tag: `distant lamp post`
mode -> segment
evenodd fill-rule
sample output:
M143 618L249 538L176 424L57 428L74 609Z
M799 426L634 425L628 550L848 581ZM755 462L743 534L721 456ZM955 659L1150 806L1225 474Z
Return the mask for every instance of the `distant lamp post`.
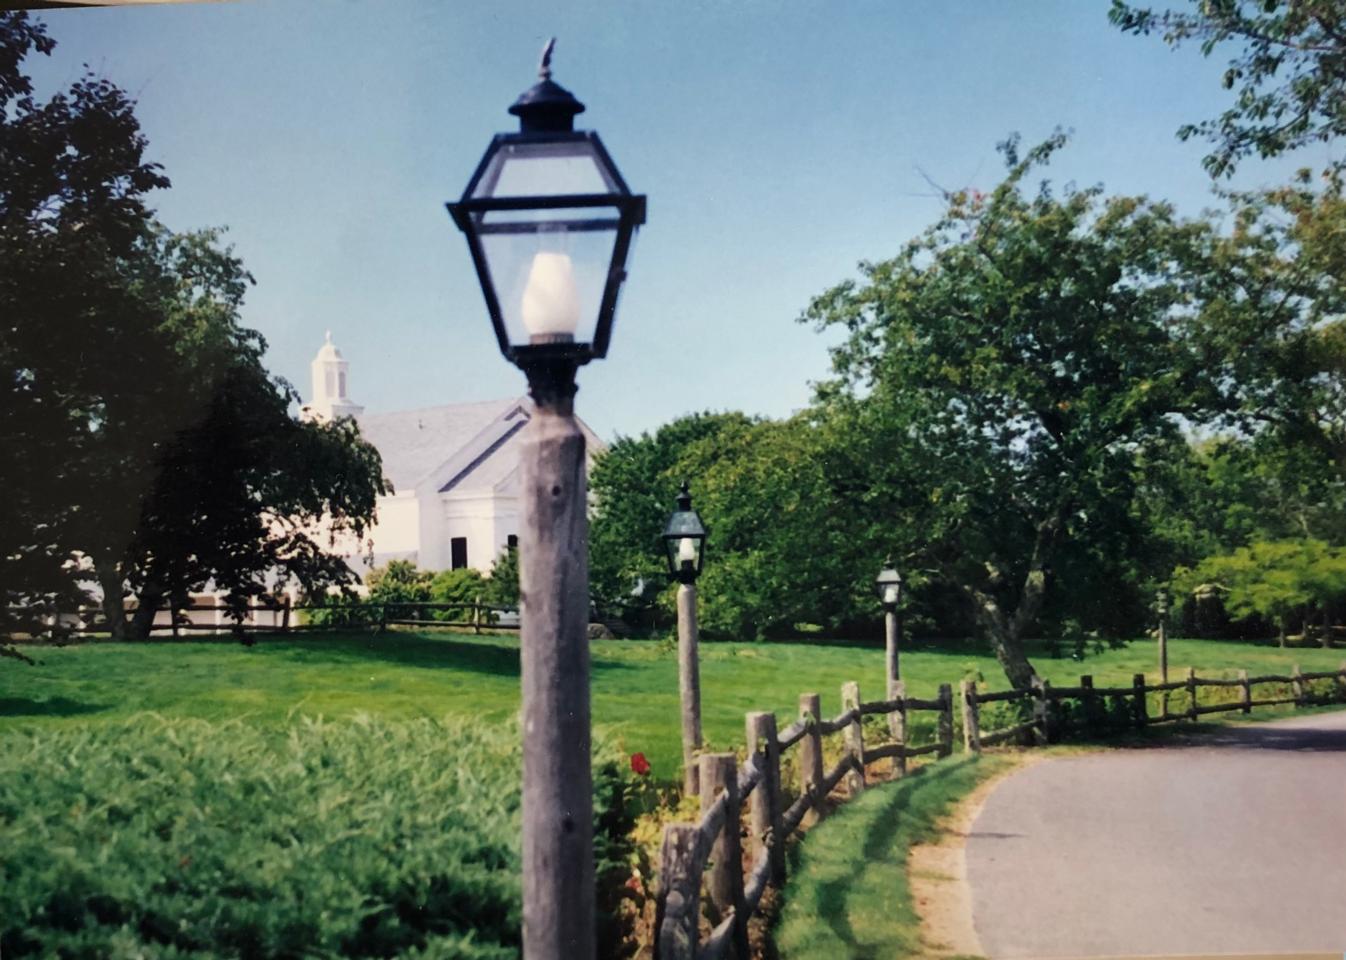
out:
M899 610L902 598L903 579L898 571L893 567L891 558L888 558L876 579L875 584L885 615L886 661L886 675L889 695L892 696L892 686L900 680L899 654L902 638L902 627Z
M684 793L689 796L699 793L699 776L697 754L702 745L700 704L696 581L702 570L707 532L698 514L692 507L688 484L684 482L676 499L677 508L669 517L663 536L670 576L679 583L677 598L678 626L679 678L682 726Z
M1155 602L1155 608L1157 615L1157 635L1159 660L1160 680L1161 684L1168 684L1167 621L1171 597L1168 589L1162 586L1156 591ZM1161 700L1161 716L1168 716L1168 691L1164 690Z
M459 201L446 206L466 238L501 353L525 372L536 408L522 435L521 463L523 520L520 537L520 592L527 611L521 622L523 726L523 954L530 960L592 960L595 953L591 774L585 441L573 414L576 367L606 354L632 237L645 216L645 197L632 194L595 133L573 130L573 119L585 106L550 79L554 39L544 48L538 80L508 110L520 119L520 132L495 135Z

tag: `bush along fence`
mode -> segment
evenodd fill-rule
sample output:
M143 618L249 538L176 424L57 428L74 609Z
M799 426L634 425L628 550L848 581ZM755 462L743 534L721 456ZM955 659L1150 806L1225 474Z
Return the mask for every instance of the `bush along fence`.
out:
M288 598L254 603L237 610L225 604L197 602L158 612L148 629L151 634L214 633L255 636L349 629L384 631L390 626L437 627L467 629L480 634L484 629L517 631L519 627L519 608L472 601L451 602L349 601L339 597L317 602L296 602ZM29 640L62 640L92 637L110 630L100 607L87 605L70 612L52 612L25 623L20 632ZM134 615L134 606L127 609L128 619Z
M842 713L822 720L819 694L801 694L798 720L780 732L773 713L753 712L746 714L747 758L740 768L736 753L712 753L699 756L701 818L698 823L675 823L664 826L654 929L656 960L749 959L748 921L758 910L767 888L783 886L786 868L785 845L791 835L825 815L835 790L854 798L876 774L868 768L887 759L892 778L906 774L908 759L926 755L942 758L952 754L955 734L955 697L950 684L942 684L934 701L907 697L902 682L893 682L890 699L862 703L858 683L846 683L841 688ZM1136 674L1130 687L1096 688L1090 676L1082 676L1078 686L1056 688L1042 680L1026 690L981 693L973 681L963 681L958 695L964 752L975 753L997 744L1041 745L1118 730L1131 730L1228 711L1248 713L1255 707L1289 704L1300 706L1346 702L1346 661L1339 670L1252 677L1240 670L1237 678L1200 678L1192 668L1183 681L1147 685L1143 674ZM907 735L914 726L933 727L934 741L914 746ZM752 864L745 870L742 846L744 814ZM782 777L793 765L798 783L793 795ZM934 713L934 724L919 724L921 712ZM1254 700L1256 686L1273 687L1268 694ZM1220 692L1201 703L1202 687ZM995 729L984 728L989 720L1011 721ZM841 733L839 746L823 739ZM838 757L829 769L824 756ZM883 720L866 724L867 716Z

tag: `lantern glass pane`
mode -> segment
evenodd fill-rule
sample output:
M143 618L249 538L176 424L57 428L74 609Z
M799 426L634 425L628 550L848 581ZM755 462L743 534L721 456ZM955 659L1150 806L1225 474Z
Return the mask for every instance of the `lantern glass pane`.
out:
M601 160L592 142L586 138L549 142L514 142L501 144L493 155L472 193L473 199L531 196L556 196L570 194L600 194L621 192L616 182Z
M567 335L576 343L592 343L611 264L618 222L614 212L605 208L551 210L491 211L480 220L481 242L509 342L515 346L564 341Z

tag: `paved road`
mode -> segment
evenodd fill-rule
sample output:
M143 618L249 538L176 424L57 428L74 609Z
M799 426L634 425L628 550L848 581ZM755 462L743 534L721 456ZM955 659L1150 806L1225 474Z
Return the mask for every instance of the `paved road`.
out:
M974 924L986 954L992 958L1314 953L1346 950L1346 712L1205 733L1181 745L1046 760L1012 775L992 792L968 834L966 861Z

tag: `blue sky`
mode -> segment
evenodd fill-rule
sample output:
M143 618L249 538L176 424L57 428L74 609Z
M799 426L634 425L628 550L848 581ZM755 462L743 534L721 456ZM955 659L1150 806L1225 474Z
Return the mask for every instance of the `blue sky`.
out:
M1228 104L1218 82L1224 59L1120 34L1107 23L1107 0L929 3L864 0L800 2L450 2L446 0L254 0L243 2L49 11L40 15L59 45L52 58L32 58L27 67L45 94L77 78L85 63L135 95L152 156L174 182L156 201L160 219L176 230L220 225L257 279L244 318L267 336L270 367L308 393L308 364L328 328L351 364L351 395L373 412L522 394L523 376L499 356L462 239L442 205L459 194L494 131L516 128L505 108L533 81L541 45L556 34L555 78L589 106L577 125L599 131L632 188L649 196L649 217L635 250L608 357L581 370L577 410L603 437L636 433L698 409L735 409L778 417L808 403L811 382L827 375L826 338L795 321L811 297L853 274L858 260L889 257L941 210L921 170L945 187L992 186L1002 169L993 145L1014 130L1033 143L1059 126L1074 129L1072 145L1051 166L1051 178L1170 199L1192 214L1211 203L1202 142L1177 142L1179 124L1213 116ZM1245 163L1236 185L1282 182L1297 165L1323 165L1328 148L1315 148L1278 163Z

